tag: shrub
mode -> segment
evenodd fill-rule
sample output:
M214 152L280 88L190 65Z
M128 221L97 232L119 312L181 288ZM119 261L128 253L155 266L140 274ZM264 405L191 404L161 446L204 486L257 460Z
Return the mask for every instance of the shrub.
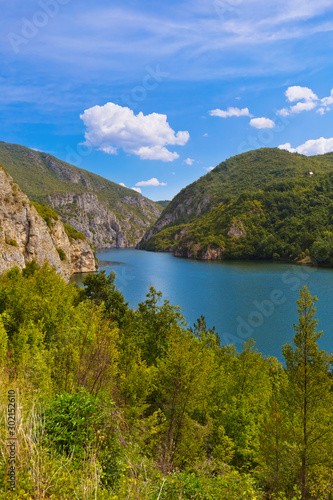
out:
M86 238L85 234L79 231L74 228L69 224L64 224L65 231L70 240L71 241L81 239L81 240L85 240Z
M61 260L61 261L65 261L67 260L65 251L61 248L57 248L57 251Z
M40 205L40 204L36 202L32 202L32 204L35 208L40 216L45 220L49 228L52 229L54 222L52 221L57 221L59 218L58 214L53 210L49 207L45 205Z

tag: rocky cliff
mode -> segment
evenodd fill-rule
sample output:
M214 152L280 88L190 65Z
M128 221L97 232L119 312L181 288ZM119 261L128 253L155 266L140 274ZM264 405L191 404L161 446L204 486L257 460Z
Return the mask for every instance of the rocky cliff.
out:
M69 223L79 231L83 232L94 246L110 248L115 247L122 248L136 245L150 226L157 220L163 209L160 205L145 198L140 194L132 190L114 183L97 175L64 162L48 154L32 150L22 146L0 142L0 162L31 200L52 207L60 216L63 222Z
M41 266L47 260L67 281L74 272L92 272L96 270L94 255L87 240L85 239L70 240L61 221L50 220L48 224L38 213L28 198L10 176L0 166L0 274L16 265L21 268L25 268L25 263L34 260Z

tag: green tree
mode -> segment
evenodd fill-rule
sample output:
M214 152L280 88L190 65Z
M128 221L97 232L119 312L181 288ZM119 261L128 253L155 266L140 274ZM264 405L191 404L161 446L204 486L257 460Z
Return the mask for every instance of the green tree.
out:
M86 297L93 301L99 306L103 301L107 315L112 319L116 321L120 326L123 322L128 309L128 303L126 303L122 294L116 287L115 283L116 275L113 271L107 277L104 269L95 274L89 274L84 278L83 282L85 289Z
M309 498L308 489L308 480L311 473L319 464L327 466L330 459L330 453L332 434L331 430L333 401L332 394L332 380L329 373L332 365L332 357L325 352L318 349L318 341L323 333L315 331L318 322L315 318L316 309L314 304L318 297L312 297L305 285L300 291L300 298L297 302L298 306L299 321L298 325L294 325L295 335L293 340L295 347L287 343L283 348L283 352L286 362L286 369L289 381L288 391L286 395L289 407L289 417L294 430L294 437L296 448L296 469L298 473L298 480L302 495L302 500Z

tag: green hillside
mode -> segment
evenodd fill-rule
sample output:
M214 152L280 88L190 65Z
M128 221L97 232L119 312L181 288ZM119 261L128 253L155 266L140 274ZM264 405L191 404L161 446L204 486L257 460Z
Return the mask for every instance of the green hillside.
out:
M289 180L265 182L262 167L259 172L262 180L261 189L256 191L250 189L259 181L255 178L248 191L241 185L229 184L229 193L232 189L236 192L240 190L242 194L226 197L224 202L187 223L171 225L153 236L143 245L146 249L159 251L172 250L179 256L199 258L215 258L209 256L215 248L220 250L218 258L229 259L279 259L295 261L302 260L315 262L321 265L333 266L333 170L329 163L333 160L333 156L307 158L297 155L295 168L298 172L298 178L290 171ZM276 168L276 179L285 175L291 165L285 165L280 173ZM315 172L310 177L309 171Z
M45 197L51 192L68 192L83 193L89 191L97 192L99 199L105 201L111 206L126 196L137 198L142 196L132 190L115 183L95 174L64 162L49 154L32 150L26 147L19 145L0 142L0 162L6 170L20 186L23 191L33 200L41 203L45 202Z
M307 178L310 172L319 173L332 171L333 165L333 154L310 157L274 148L263 148L235 156L221 163L210 172L180 191L163 212L151 231L145 236L142 247L152 234L159 232L162 228L187 223L221 203L228 203L243 192L254 192L271 183L296 178Z

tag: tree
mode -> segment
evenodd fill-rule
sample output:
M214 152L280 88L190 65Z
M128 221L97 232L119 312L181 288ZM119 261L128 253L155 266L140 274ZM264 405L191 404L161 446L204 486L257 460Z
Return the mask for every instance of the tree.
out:
M121 292L117 289L115 284L116 274L112 271L107 277L104 269L95 274L89 274L84 278L83 282L85 289L86 297L94 301L98 305L104 302L106 313L111 319L117 321L118 325L121 326L128 310L128 304L125 300Z
M293 435L296 458L296 470L298 474L297 480L301 489L301 498L304 500L308 498L308 478L314 468L320 465L327 465L330 458L329 450L332 436L331 432L333 399L332 394L332 380L329 373L332 365L332 358L324 351L319 351L317 342L321 336L322 332L317 333L316 328L318 322L315 318L316 309L314 304L318 297L312 297L305 285L300 291L300 298L297 302L298 306L299 322L294 328L296 333L293 340L295 348L288 344L283 347L283 352L286 362L286 370L289 382L286 397L288 403L290 422L294 430Z

